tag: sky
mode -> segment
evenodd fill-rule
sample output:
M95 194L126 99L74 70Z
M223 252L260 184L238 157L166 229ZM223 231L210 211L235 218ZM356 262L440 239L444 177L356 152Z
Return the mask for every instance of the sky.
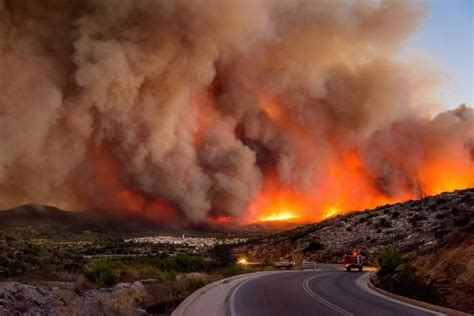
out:
M443 80L435 95L436 100L442 104L444 108L453 108L463 103L474 106L474 27L473 23L474 15L474 0L418 0L419 2L427 4L430 9L427 15L416 31L407 41L407 46L421 54L428 57L429 62L434 63L441 69Z

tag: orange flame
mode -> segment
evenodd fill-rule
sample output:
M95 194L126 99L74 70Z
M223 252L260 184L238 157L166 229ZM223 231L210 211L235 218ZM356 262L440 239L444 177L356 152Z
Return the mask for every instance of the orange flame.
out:
M327 174L323 183L315 185L312 192L304 194L288 188L282 187L274 174L267 176L265 185L254 201L249 205L246 222L265 221L312 222L326 219L355 210L361 210L387 204L400 202L420 197L420 193L405 187L396 196L388 197L376 189L375 182L364 169L357 152L351 152L343 155L337 159L327 162ZM437 160L424 164L420 170L418 176L421 193L432 195L457 189L468 188L474 186L474 169L452 160Z

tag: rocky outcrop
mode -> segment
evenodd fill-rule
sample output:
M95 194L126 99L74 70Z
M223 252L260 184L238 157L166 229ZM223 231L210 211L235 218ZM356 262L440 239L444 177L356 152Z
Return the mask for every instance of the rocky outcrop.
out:
M0 315L86 315L145 315L146 313L137 303L144 302L149 299L149 295L146 286L143 282L140 281L132 283L123 283L111 288L96 289L87 291L83 293L67 286L36 286L24 284L16 282L2 282L0 286Z

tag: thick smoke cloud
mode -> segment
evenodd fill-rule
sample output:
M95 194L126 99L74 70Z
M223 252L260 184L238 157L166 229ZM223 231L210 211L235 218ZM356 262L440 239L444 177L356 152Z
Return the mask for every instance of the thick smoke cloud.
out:
M426 10L406 1L396 1L182 0L169 1L147 0L115 0L63 1L2 0L0 6L0 206L10 206L25 201L60 204L70 208L117 209L131 207L119 202L134 194L134 207L145 213L150 200L166 201L192 222L204 221L209 215L241 216L262 187L269 173L275 174L280 185L313 195L327 178L327 162L337 160L342 153L357 152L361 158L365 175L373 180L375 189L387 196L397 196L402 190L423 191L418 177L427 161L449 158L473 171L474 116L472 108L464 107L429 118L423 116L425 104L418 102L416 69L393 58L403 40L412 31Z

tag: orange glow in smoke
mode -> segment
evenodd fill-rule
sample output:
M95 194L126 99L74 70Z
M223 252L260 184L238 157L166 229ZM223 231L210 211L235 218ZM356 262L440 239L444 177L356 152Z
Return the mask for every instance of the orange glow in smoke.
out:
M144 193L134 189L127 187L124 180L125 176L119 160L114 157L107 147L105 145L98 147L92 146L88 149L94 163L92 180L99 193L100 197L91 202L95 203L98 208L110 211L125 212L135 213L159 224L167 224L177 220L177 216L176 211L171 204L157 197L148 196Z
M246 222L265 221L313 222L327 219L351 211L369 209L382 205L391 204L421 197L420 193L427 195L433 195L452 190L474 187L474 169L468 165L463 165L455 161L443 160L438 160L424 164L418 176L421 192L416 192L403 187L397 195L388 197L376 189L375 180L370 177L364 168L356 152L352 152L342 155L336 159L327 162L326 174L322 183L315 184L313 191L304 193L280 186L274 174L267 176L265 184L261 191L249 207Z
M413 183L397 183L397 192L392 192L390 196L377 187L377 179L373 178L356 150L344 150L333 144L334 153L318 165L319 169L308 179L313 179L308 187L303 188L282 184L275 169L266 171L262 188L248 206L243 217L235 218L226 214L224 210L216 214L208 215L207 222L211 224L222 225L238 223L245 224L257 222L279 221L295 223L315 222L327 219L352 211L369 209L382 205L395 203L453 190L474 187L474 166L471 160L461 157L428 157L420 165L416 171L406 172L413 175ZM172 204L130 188L126 183L121 164L105 147L91 149L97 169L94 179L95 185L104 196L97 201L105 206L120 210L138 213L156 222L167 223L171 219L180 221L178 210ZM260 101L261 110L275 125L292 137L295 150L310 150L314 147L312 135L291 116L285 114L285 108L274 99L262 97ZM194 136L194 147L202 146L202 134L219 119L219 114L209 106L207 96L195 96L195 104L199 108ZM335 143L329 135L325 135L329 143ZM296 165L306 161L295 161Z
M424 195L433 195L448 191L453 191L457 189L464 189L474 186L474 164L463 163L463 161L450 160L446 158L442 158L424 163L420 168L418 176Z

